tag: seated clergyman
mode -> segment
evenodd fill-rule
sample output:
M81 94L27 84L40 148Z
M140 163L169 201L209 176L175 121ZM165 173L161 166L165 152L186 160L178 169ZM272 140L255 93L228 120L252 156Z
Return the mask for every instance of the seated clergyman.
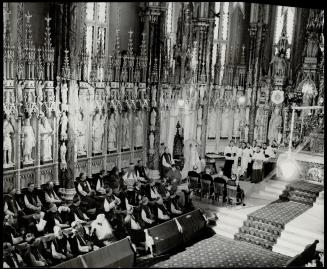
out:
M243 203L244 199L244 193L243 189L241 189L239 185L239 180L238 182L236 174L232 174L232 175L231 179L227 181L227 185L232 186L237 186L237 194L236 198L238 203L241 204L242 202L244 207L246 205Z
M69 239L69 240L71 247L72 253L75 257L81 254L86 253L90 251L99 249L99 246L98 246L92 242L91 238L89 233L90 233L89 229L87 227L83 227L80 222L73 222L71 226L72 226L73 229L73 233Z
M11 244L7 242L3 243L3 268L17 268L25 266L22 258L16 250L14 246Z
M59 263L69 259L73 257L72 252L71 254L71 249L67 236L63 233L61 228L57 226L55 226L53 230L55 238L53 240L51 245L51 249L52 257Z
M24 196L25 210L27 214L32 214L36 212L41 212L43 206L41 201L36 192L35 188L35 184L31 182L29 182L27 186L27 189Z
M78 221L82 223L83 223L87 222L90 218L87 216L86 212L82 210L81 203L81 199L79 195L77 193L73 198L73 202L71 206L70 207L70 223L72 223L74 221Z

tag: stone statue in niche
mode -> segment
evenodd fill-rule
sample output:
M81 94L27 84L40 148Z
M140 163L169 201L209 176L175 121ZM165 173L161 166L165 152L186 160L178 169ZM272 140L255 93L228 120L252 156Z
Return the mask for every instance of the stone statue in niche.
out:
M31 156L32 155L32 151L36 144L35 134L30 122L30 117L27 117L25 120L24 126L22 128L22 137L23 153L24 161L23 159L24 164L30 164L34 161Z
M43 92L42 90L44 86L44 82L43 84L42 81L37 81L36 84L36 90L38 98L39 101L43 101Z
M247 101L247 105L246 103L247 106L251 106L251 102L252 92L252 88L248 88L246 92L247 93L246 97Z
M220 137L222 138L226 138L229 137L233 122L231 121L230 116L230 109L228 107L224 107L222 115L222 120L221 133Z
M14 130L13 126L10 121L9 122L5 116L3 123L3 166L4 168L9 167L13 165L12 158L12 134L14 134Z
M240 135L240 130L239 132L240 124L240 110L237 108L234 113L233 118L233 132L232 136L235 137L239 137Z
M52 160L52 136L54 132L47 117L43 115L42 117L41 115L41 121L39 125L39 130L41 138L41 150L40 148L41 154L41 159L43 162L47 161Z
M202 118L203 110L201 105L198 109L197 118L198 125L202 125Z
M197 127L196 138L198 143L200 144L201 143L201 139L202 129L201 125L198 125Z
M209 111L208 122L209 126L208 127L208 138L215 138L216 136L216 122L217 118L215 114L215 109L212 107L210 107Z
M140 111L136 114L135 119L135 145L136 147L140 147L143 146L143 142L144 138L143 133L143 123L142 112Z
M154 152L154 136L153 131L151 131L149 137L149 151L152 155Z
M166 112L163 108L163 110L161 110L161 118L160 135L160 141L163 142L166 140Z
M269 123L268 134L269 145L273 140L278 140L279 127L281 126L282 122L282 117L280 114L280 109L276 106L273 113Z
M61 140L67 140L67 136L68 122L68 118L66 112L63 112L62 116L60 120L61 129L60 136Z
M108 149L109 151L113 151L116 150L117 146L116 147L117 135L117 131L118 125L116 119L115 113L112 113L110 116L108 130L109 128L108 137Z
M274 56L271 62L270 61L269 74L272 76L276 75L278 76L282 76L286 75L287 70L287 63L285 59L285 55L283 54L279 55L281 56Z
M154 131L155 130L156 120L157 113L155 109L154 108L151 112L150 117L150 131Z
M312 39L313 38L309 38L307 47L306 52L306 56L309 57L317 57L318 53L318 43L317 41Z
M248 139L249 127L247 123L244 128L244 136L245 134L244 140L247 141L248 141Z
M22 101L23 99L23 95L24 81L19 81L17 84L17 99L18 101Z
M61 95L62 105L62 109L66 108L68 98L67 100L68 89L67 84L68 83L63 83L62 87L61 88Z
M106 119L106 116L102 116L102 118L99 111L95 116L94 119L92 129L92 147L93 153L101 153L102 151L102 144L104 132L104 128Z
M258 130L259 126L257 125L255 125L254 130L254 134L253 139L257 141L259 137L258 136Z
M63 142L60 147L60 158L62 166L66 165L66 155L67 149L65 143Z
M86 139L87 127L85 123L84 122L83 114L80 112L78 114L78 119L76 123L77 142L77 152L78 156L81 156L86 155Z
M240 127L245 127L246 121L246 109L244 107L240 107Z
M154 86L152 88L152 107L156 107L157 105L156 98L157 92L157 88L158 87Z
M126 111L123 115L122 126L122 136L123 142L122 144L123 148L130 148L130 126L129 115Z

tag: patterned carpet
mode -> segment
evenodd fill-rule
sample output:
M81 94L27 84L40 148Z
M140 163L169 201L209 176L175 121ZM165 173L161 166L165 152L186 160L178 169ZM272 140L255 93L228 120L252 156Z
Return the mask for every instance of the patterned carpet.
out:
M284 196L288 198L291 201L307 204L311 206L312 206L316 199L319 194L319 192L323 190L323 186L321 185L314 184L304 181L298 181L287 186L285 193L284 191Z
M156 268L163 267L220 267L281 267L285 265L290 258L290 257L275 253L245 242L236 241L219 235L216 235L212 237L204 240L188 248L184 251L175 255L171 256L168 260L162 261L152 266Z
M318 185L303 181L297 181L299 182L292 183L288 185L283 193L284 198L287 197L289 201L278 200L248 215L248 219L244 223L243 227L240 228L239 232L234 235L235 240L248 242L262 247L271 250L279 237L286 224L303 213L311 207L318 196L319 192L323 190L323 186Z

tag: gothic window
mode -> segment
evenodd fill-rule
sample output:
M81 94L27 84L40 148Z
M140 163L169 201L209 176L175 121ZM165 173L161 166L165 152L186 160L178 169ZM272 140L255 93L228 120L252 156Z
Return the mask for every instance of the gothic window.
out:
M215 18L214 40L213 43L213 49L212 62L214 67L216 63L217 52L218 53L220 54L220 65L221 65L219 77L219 84L221 84L222 79L223 75L226 55L226 48L229 36L229 15L230 3L228 2L215 2L215 14L220 13L220 16ZM219 52L217 51L217 47L218 43L220 45L219 48ZM214 68L212 68L212 69L214 73Z
M89 53L88 74L90 75L92 63L92 58L96 57L99 47L101 40L104 54L107 55L109 50L106 47L106 43L108 39L109 31L109 3L105 2L88 2L86 5L86 44L88 55Z
M277 6L275 30L274 41L275 46L277 44L281 36L283 29L285 23L286 23L285 27L288 41L289 45L292 45L294 29L295 12L295 8L293 7L289 7ZM286 53L286 57L290 59L290 48L288 48ZM277 51L277 47L275 50L275 55Z

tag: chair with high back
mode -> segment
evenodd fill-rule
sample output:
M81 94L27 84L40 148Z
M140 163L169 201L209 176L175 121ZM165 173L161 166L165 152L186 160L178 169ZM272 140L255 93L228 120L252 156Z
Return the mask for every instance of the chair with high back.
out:
M189 176L189 189L193 191L194 195L200 196L200 192L201 188L199 183L199 179L197 177L193 177Z
M201 179L201 199L206 196L210 199L210 198L211 192L210 194L211 186L211 181L207 180Z
M218 201L216 202L219 203L219 199L221 196L223 200L224 190L224 183L216 182L214 182L214 201Z
M227 185L227 196L228 202L232 204L236 204L237 200L237 186L235 186Z

